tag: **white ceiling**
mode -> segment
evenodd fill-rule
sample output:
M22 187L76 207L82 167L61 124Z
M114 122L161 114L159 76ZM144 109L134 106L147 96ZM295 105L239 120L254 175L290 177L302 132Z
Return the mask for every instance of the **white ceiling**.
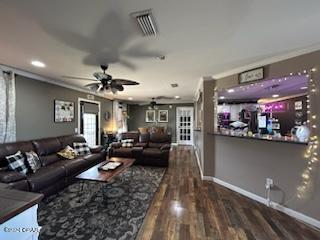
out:
M133 97L135 101L141 101L154 96L181 96L181 101L191 101L201 77L215 75L263 60L318 45L320 41L320 31L318 31L320 0L268 0L200 0L133 0L129 1L119 0L30 0L26 1L10 0L1 0L0 5L0 63L35 73L76 86L82 86L90 82L82 81L62 80L61 75L92 77L91 74L99 69L96 65L106 62L110 63L109 73L115 78L126 78L140 82L140 86L128 86L116 97L122 99ZM157 37L143 38L128 14L149 8L153 9L160 33ZM29 64L34 58L46 63L47 67L41 70ZM166 60L160 61L152 57L161 54L166 55ZM171 88L169 83L179 83L179 88Z

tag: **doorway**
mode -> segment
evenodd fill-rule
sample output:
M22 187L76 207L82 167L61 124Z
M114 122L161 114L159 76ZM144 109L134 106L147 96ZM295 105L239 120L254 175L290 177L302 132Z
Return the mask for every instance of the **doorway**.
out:
M92 146L99 145L100 143L100 103L101 102L84 99L80 99L79 97L78 104L78 132L83 135L86 140L88 144L88 146Z
M178 144L187 145L193 145L193 107L177 107L176 111L177 119L177 142Z

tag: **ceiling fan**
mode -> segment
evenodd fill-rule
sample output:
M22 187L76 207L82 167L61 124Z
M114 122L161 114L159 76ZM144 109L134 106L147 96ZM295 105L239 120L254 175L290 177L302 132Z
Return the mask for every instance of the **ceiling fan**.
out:
M115 94L119 91L123 91L124 89L123 85L139 85L139 83L135 81L123 79L113 79L111 75L107 74L106 71L108 69L108 65L102 65L100 66L103 72L96 72L92 75L96 78L94 79L77 77L63 76L64 78L75 79L87 80L96 81L93 83L91 83L84 86L87 87L98 92L107 92L111 91L114 95Z
M161 105L167 105L165 104L157 103L156 99L157 100L161 100L165 99L166 100L170 100L174 99L174 97L158 96L159 97L155 97L151 98L151 100L149 104L149 107L147 108L152 109L158 109L158 106Z

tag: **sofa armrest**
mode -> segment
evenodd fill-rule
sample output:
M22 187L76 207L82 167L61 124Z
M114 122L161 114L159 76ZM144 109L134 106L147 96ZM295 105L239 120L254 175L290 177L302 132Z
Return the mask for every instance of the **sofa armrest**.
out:
M159 149L162 151L169 151L171 149L171 145L169 144L165 144Z
M17 181L26 179L26 176L24 174L17 172L13 171L9 171L10 170L6 171L0 171L0 182L7 183L15 182Z
M120 148L122 145L122 143L118 142L115 142L111 143L110 147L113 148Z
M103 149L103 146L99 145L91 147L90 146L90 151L93 153L101 153L99 152L103 151L104 147Z

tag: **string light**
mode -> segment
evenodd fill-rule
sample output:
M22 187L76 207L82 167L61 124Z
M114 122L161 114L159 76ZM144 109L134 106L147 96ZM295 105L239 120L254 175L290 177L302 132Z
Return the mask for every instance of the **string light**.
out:
M311 135L309 139L308 147L306 149L304 153L304 157L307 161L307 165L301 176L302 178L301 184L297 188L297 192L296 196L300 199L304 199L307 194L311 188L312 173L316 170L314 164L318 162L318 150L319 144L318 137L315 133L315 129L317 129L317 115L311 112L316 111L312 107L312 99L310 99L310 94L313 95L317 93L317 86L316 82L313 78L313 74L316 70L316 68L311 68L308 73L305 69L303 72L309 78L310 86L311 87L310 92L307 96L307 114L309 115L309 119L306 121L311 129Z

